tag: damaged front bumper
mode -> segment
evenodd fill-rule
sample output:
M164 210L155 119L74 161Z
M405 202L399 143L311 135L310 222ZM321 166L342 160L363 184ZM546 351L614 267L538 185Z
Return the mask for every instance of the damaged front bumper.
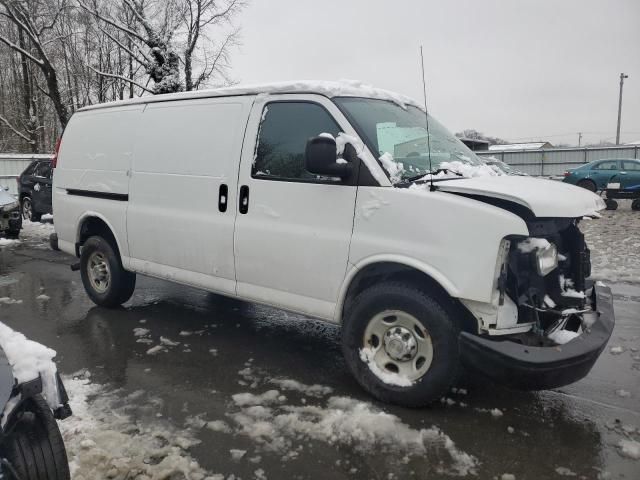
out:
M586 376L591 369L610 338L615 322L611 289L605 286L593 285L590 295L593 311L597 313L597 320L579 336L564 345L544 346L531 346L502 337L483 337L464 332L459 335L459 345L463 363L468 368L479 371L498 383L523 390L540 390L558 387L575 382Z

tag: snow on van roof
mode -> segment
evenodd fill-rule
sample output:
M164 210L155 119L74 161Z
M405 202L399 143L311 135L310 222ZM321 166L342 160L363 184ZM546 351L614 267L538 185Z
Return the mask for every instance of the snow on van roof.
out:
M134 99L99 104L85 107L78 111L85 111L106 108L178 100L228 96L270 94L303 93L310 93L323 95L330 98L335 97L360 97L380 99L391 101L403 107L409 105L422 108L416 101L409 97L388 90L380 89L356 80L324 81L302 81L282 82L228 87L152 96L146 96Z

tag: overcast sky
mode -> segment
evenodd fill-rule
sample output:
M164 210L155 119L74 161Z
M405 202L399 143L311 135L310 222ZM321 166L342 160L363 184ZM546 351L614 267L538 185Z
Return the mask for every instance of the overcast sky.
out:
M424 45L430 111L453 132L472 127L486 134L514 141L544 139L556 143L577 143L577 131L586 132L583 141L615 140L619 78L621 71L629 74L624 87L622 141L640 141L640 0L321 0L253 0L239 19L243 32L243 45L233 58L233 76L243 83L304 79L356 79L422 99L419 63L419 44Z

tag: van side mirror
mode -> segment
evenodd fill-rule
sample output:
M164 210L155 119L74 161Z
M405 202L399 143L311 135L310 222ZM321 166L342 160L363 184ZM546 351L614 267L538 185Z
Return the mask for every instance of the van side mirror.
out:
M311 173L325 176L338 177L342 179L349 177L351 175L353 167L351 163L344 161L344 163L338 163L336 144L335 139L327 136L319 136L308 139L305 151L305 167Z

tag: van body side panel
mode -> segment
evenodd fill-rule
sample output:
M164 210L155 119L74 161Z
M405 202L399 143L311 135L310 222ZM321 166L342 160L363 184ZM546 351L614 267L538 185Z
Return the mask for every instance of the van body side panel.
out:
M126 220L127 198L129 191L129 173L134 147L134 141L143 109L142 104L105 110L97 110L77 113L73 115L64 133L59 154L58 164L53 176L53 209L55 213L55 225L61 248L75 255L75 245L77 241L82 220L88 212L99 212L112 229L126 268L129 254L127 243Z
M297 95L272 95L256 99L247 127L238 187L247 186L249 190L248 212L236 215L235 246L238 295L247 299L333 321L333 314L340 287L346 273L357 187L338 184L307 183L296 181L282 181L251 176L256 150L256 142L262 121L269 122L269 115L264 113L263 107L271 102L312 102L322 105L343 131L352 135L356 134L332 102L321 96L301 94Z
M138 272L235 295L235 270L233 254L233 231L236 212L234 208L237 178L243 134L252 97L236 97L149 104L142 115L133 161L127 218L128 234L132 268ZM228 206L225 212L219 210L220 186L227 185L226 201Z
M438 281L452 296L482 302L491 302L494 278L501 240L508 235L528 235L527 226L521 218L505 210L474 200L439 191L431 192L426 188L359 187L349 262L359 269L371 263L372 259L378 262L396 262L417 268Z

